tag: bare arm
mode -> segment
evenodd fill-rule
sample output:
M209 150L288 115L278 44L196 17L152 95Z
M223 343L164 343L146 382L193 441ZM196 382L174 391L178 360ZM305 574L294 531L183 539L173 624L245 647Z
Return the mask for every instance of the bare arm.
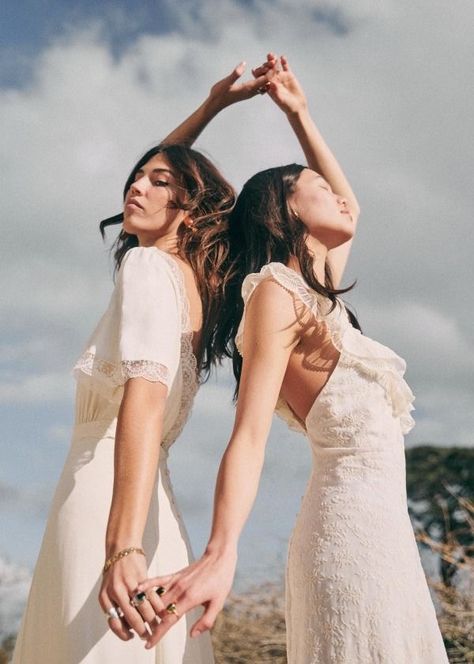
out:
M268 83L264 73L254 79L242 83L238 81L245 71L245 63L241 62L230 74L212 86L209 95L203 103L185 120L163 140L163 144L182 144L191 146L213 118L226 107L236 102L251 98L259 93L259 89L263 87Z
M166 587L167 601L175 602L181 615L202 603L207 610L191 629L192 637L211 627L231 587L235 569L239 536L251 510L257 493L264 459L264 452L274 410L291 352L298 341L301 328L296 316L292 296L272 281L265 281L256 290L247 308L243 354L244 361L234 429L220 466L215 491L213 524L209 543L202 558L177 574L151 579L140 585L144 590L160 584ZM149 639L149 647L153 646L175 622L175 618L163 615L163 619L156 633Z
M114 486L106 536L106 558L128 547L141 547L143 534L148 514L158 464L167 389L162 383L149 381L143 378L132 378L126 382L117 422L114 459ZM140 613L128 603L139 582L147 572L146 559L141 555L134 553L113 564L104 577L99 596L100 605L105 611L112 606L119 606L124 613L127 623L140 635L148 634ZM108 622L111 628L120 639L129 640L132 636L123 620L113 619ZM147 606L151 621L155 614L152 607Z
M309 167L323 176L329 184L334 192L344 198L355 225L357 224L360 210L356 197L339 163L320 133L310 114L304 92L290 68L287 60L283 55L280 60L281 67L273 54L269 54L267 62L273 64L268 75L270 82L268 89L268 94L279 107L284 111L305 155ZM328 260L333 274L334 286L339 286L351 250L352 239L342 245L333 249L328 252ZM256 68L253 75L261 75L263 70Z

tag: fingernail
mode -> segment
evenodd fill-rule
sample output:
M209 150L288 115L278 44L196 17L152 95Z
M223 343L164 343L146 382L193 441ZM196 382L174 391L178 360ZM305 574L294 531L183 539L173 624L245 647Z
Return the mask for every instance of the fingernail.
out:
M199 630L195 630L193 633L193 638L198 637L201 633L201 631Z

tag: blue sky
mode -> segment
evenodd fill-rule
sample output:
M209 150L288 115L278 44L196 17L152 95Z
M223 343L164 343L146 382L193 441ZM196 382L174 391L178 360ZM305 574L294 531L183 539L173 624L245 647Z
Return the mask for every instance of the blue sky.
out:
M73 407L73 385L70 370L111 291L111 263L97 231L97 221L118 211L124 179L138 156L171 129L201 102L212 84L243 59L257 65L269 49L287 53L306 90L316 122L346 170L362 205L360 226L345 281L359 280L348 300L354 305L366 333L394 348L408 363L407 378L416 395L416 426L406 442L472 445L474 386L472 279L472 195L468 177L473 169L470 145L472 93L469 85L473 45L466 27L474 16L472 3L460 0L448 6L442 2L316 2L211 0L187 2L99 3L35 2L7 3L1 21L0 105L2 117L2 215L8 222L1 249L0 413L2 420L0 484L0 555L30 567L36 558L49 502L68 447ZM243 541L240 579L281 573L287 539L303 492L310 462L306 441L276 422L271 438L261 494ZM225 371L200 393L192 419L172 455L172 475L197 552L206 538L215 471L232 423L231 382ZM260 97L226 111L205 130L196 147L206 151L237 188L256 170L303 158L285 119L268 98Z

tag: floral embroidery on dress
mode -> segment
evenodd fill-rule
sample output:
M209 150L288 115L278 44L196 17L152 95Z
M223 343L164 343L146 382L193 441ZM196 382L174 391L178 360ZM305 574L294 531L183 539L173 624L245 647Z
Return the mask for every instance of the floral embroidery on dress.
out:
M338 300L335 308L330 312L330 303L328 299L311 290L301 275L281 263L268 263L260 272L247 275L242 286L242 295L245 306L259 283L266 279L271 279L298 298L311 312L318 321L325 322L329 331L333 345L341 354L334 373L338 370L339 365L346 368L353 367L367 377L375 381L384 388L385 397L390 404L395 417L399 418L401 429L404 434L408 433L415 423L410 413L413 409L414 395L403 377L406 367L405 361L387 347L365 336L351 325L344 305ZM305 425L293 412L283 399L279 399L275 412L285 420L290 428L301 433L306 433ZM245 308L236 337L236 346L241 353L245 321ZM330 376L328 383L333 382Z

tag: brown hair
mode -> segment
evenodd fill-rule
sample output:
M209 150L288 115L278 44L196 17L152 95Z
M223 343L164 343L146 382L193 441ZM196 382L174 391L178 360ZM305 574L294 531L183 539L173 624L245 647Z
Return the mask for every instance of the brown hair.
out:
M228 223L227 217L235 202L235 193L232 187L222 176L214 165L202 153L182 145L168 145L160 144L146 152L133 168L126 182L123 193L124 199L138 172L154 155L163 154L180 177L180 192L175 201L177 208L188 211L193 221L191 230L181 223L177 233L178 255L190 264L195 274L203 308L203 326L197 357L199 371L203 380L207 378L212 366L224 356L214 342L219 318L225 295L227 282L231 275L231 270ZM122 229L113 245L116 272L120 267L124 256L130 248L138 246L138 236L126 232ZM123 212L100 222L100 232L104 238L106 226L123 223Z
M328 298L332 302L331 310L336 306L337 296L352 289L356 283L344 289L334 289L330 269L327 261L325 267L325 283L321 284L314 273L313 256L306 243L308 231L303 223L290 208L288 198L294 191L297 180L305 167L296 163L261 171L247 181L238 197L229 219L230 236L234 269L231 280L228 284L226 303L222 315L216 342L217 347L232 359L234 373L237 383L235 395L238 395L242 361L235 345L235 339L243 311L243 301L241 295L242 282L247 274L257 272L266 264L274 261L287 264L291 256L296 256L305 281L312 289ZM346 307L352 325L360 330L359 324L354 314Z

